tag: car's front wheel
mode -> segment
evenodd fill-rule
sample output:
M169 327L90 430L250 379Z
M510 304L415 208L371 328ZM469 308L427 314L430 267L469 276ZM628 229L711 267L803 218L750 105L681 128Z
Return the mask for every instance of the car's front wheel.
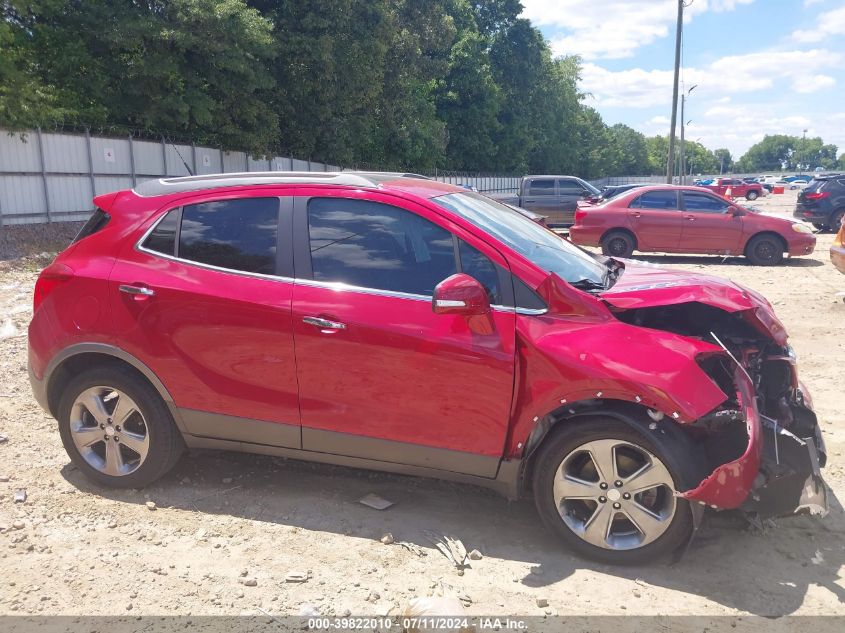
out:
M127 368L113 365L88 370L75 377L66 387L59 404L58 417L60 434L66 451L76 466L90 479L101 485L118 488L138 488L148 485L162 476L176 464L184 449L184 443L167 407L159 395L147 381Z
M755 191L748 191L746 195L746 199L750 201L757 199L758 195L759 194Z
M778 265L783 261L784 253L784 246L780 239L773 235L765 234L754 236L748 243L745 252L746 257L752 264L759 265Z
M653 442L623 422L599 419L588 422L567 422L541 447L533 473L533 491L537 508L544 523L578 554L601 562L613 564L639 564L652 562L674 552L688 541L693 526L690 508L687 501L674 495L680 475Z

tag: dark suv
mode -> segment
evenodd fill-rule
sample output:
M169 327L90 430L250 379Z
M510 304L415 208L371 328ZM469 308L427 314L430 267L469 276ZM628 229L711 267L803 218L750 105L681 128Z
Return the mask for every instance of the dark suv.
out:
M831 174L829 175L817 175L806 188L799 193L796 208L793 214L795 218L811 222L817 228L823 230L838 230L845 215L845 174Z

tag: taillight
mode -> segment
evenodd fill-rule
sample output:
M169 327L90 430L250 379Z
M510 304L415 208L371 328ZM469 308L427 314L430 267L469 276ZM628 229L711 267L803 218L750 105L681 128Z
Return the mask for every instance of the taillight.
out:
M580 222L582 220L587 216L587 212L585 209L581 208L577 208L574 215L574 219L576 224Z
M805 200L819 200L824 199L830 196L830 192L805 192L803 196Z
M57 287L73 277L74 273L73 269L66 265L61 263L53 263L46 267L40 274L36 282L33 297L33 311L36 311L47 296Z

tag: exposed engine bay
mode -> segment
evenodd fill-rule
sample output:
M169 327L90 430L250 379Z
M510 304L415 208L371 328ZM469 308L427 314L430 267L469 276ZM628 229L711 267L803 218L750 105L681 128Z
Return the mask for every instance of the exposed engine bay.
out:
M657 329L699 339L720 347L725 351L699 356L696 360L702 369L726 396L726 400L708 414L685 426L686 430L703 449L710 473L697 488L682 492L681 496L718 508L739 507L753 523L771 517L798 513L827 514L826 488L819 471L826 461L825 447L811 401L797 378L795 354L791 348L774 339L786 340L771 323L775 318L754 309L731 312L700 302L683 303L612 310L618 320L640 327ZM736 492L743 494L730 496L732 481Z

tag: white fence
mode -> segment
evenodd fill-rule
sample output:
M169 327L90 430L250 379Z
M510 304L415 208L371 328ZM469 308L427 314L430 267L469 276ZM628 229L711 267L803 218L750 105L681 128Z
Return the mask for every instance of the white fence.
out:
M134 187L137 183L154 178L184 176L188 175L185 162L194 174L208 174L226 172L287 171L342 171L339 166L287 157L255 158L244 152L184 144L170 144L164 137L161 141L141 140L131 137L96 137L86 133L48 133L35 130L20 134L0 130L0 225L85 220L93 209L92 200L96 195ZM482 191L514 191L518 185L519 177L448 172L425 174L440 181L473 186Z

